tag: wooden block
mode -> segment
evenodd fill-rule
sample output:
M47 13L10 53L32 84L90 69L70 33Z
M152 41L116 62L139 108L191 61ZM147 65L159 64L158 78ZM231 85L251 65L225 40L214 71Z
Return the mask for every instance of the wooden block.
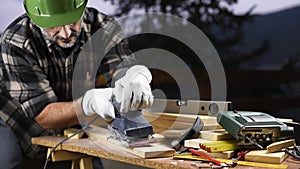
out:
M185 147L189 147L197 149L199 149L198 151L204 152L205 153L213 157L218 158L223 158L228 159L233 157L234 153L235 152L231 150L229 151L219 152L213 153L209 153L203 150L200 150L199 143L205 143L214 142L210 140L199 139L199 138L197 139L193 139L185 140L184 145Z
M232 134L230 134L224 129L220 129L218 130L204 131L200 131L200 133L199 138L209 140L219 141L220 140L231 140L229 139L233 140L235 138L230 135Z
M76 153L62 150L57 150L53 152L52 152L51 156L51 160L54 162L58 161L62 161L73 160L82 158L88 156L80 153ZM50 153L52 149L53 148L48 148L47 155L47 157Z
M267 153L267 150L254 150L252 151L251 151L245 155L245 160L247 161L258 162L267 163L276 164L280 164L289 156L284 152L279 152L271 153Z
M202 149L208 152L217 153L226 151L230 151L235 149L237 148L237 144L236 140L224 140L216 141L200 139L188 139L190 140L185 140L184 145L185 147L189 147L193 148Z
M80 159L79 163L80 169L93 169L93 165L92 158L90 157L86 157L88 158L84 158Z
M289 146L294 146L295 144L295 140L293 139L289 139L291 140L286 140L273 143L267 146L267 151L268 153L272 153L275 152L280 151L284 148L291 147Z
M201 143L208 143L213 141L209 140L202 139L196 138L198 139L189 139L184 141L184 146L187 147L199 149L200 148L199 145Z
M233 150L221 152L211 153L209 153L203 150L197 150L200 151L203 153L207 154L212 157L216 158L229 159L233 157L234 156L234 152Z
M143 115L148 122L153 126L155 133L161 133L167 130L185 130L191 127L195 121L195 120L198 116L204 124L204 127L202 128L203 132L205 130L210 130L221 129L222 127L217 123L216 118L217 117L209 116L194 115L188 114L177 114L171 113L147 112L143 112ZM173 137L178 137L181 135L179 135Z
M82 137L84 133L84 131L81 132L73 136L72 135L75 133L79 131L80 130L73 128L68 129L64 130L64 136L68 137L72 136L70 139L78 139L82 138Z
M158 142L162 142L166 141L166 137L164 135L160 134L153 134L153 136L157 141Z
M279 118L275 118L278 120L282 122L293 122L293 119Z
M72 162L71 169L80 169L79 162L79 160L72 160Z
M122 145L118 142L114 141L110 138L109 140L110 135L108 131L106 129L96 126L91 125L91 126L92 127L87 130L87 134L88 134L90 139L92 139L95 143L99 142L104 143L111 147L116 147L120 149L133 154L140 157L145 158L164 157L172 157L175 152L175 150L167 146L160 143L153 143L149 145L145 146L130 148L126 147Z

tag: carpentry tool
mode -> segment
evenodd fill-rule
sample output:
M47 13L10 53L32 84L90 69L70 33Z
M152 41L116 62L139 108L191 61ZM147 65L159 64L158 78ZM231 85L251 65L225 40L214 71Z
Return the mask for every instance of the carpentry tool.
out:
M191 127L184 131L184 132L179 138L172 141L171 143L171 147L175 149L175 150L179 150L182 146L183 145L185 140L187 139L191 139L195 137L203 127L204 125L204 123L202 123L200 117L197 117L192 127Z
M168 99L155 99L152 106L149 109L150 112L162 112L177 113L179 112L183 114L191 114L204 115L215 116L219 113L217 112L227 111L231 109L232 103L229 101L216 101L196 100L188 100Z
M217 120L220 125L226 130L235 138L239 141L238 144L240 146L253 146L254 149L256 145L257 146L262 149L263 148L275 141L291 138L293 134L293 130L283 123L272 116L265 113L259 112L237 111L227 111L218 113Z
M222 152L226 151L233 150L237 147L237 142L234 140L229 140L227 141L217 141L207 142L199 143L199 145L200 149L204 150L210 153L213 152L213 153L216 152Z
M156 139L151 135L154 134L153 128L143 116L141 110L130 111L125 113L123 113L119 111L120 107L120 103L116 102L116 101L113 97L112 101L115 109L115 114L116 118L113 121L113 122L108 125L108 131L110 132L110 136L108 139L109 141L121 143L123 145L127 147L135 147L147 145L151 144L156 142Z

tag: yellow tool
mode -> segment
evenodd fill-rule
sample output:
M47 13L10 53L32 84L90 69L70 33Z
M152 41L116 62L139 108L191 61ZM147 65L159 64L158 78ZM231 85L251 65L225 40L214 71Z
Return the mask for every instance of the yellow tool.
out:
M286 165L277 164L261 163L256 162L242 161L236 161L237 164L240 165L256 167L274 168L285 169L289 166ZM175 159L184 159L195 160L208 161L208 160L195 155L189 154L176 154L172 157ZM232 160L216 158L216 160L226 163L231 163L232 161Z
M225 141L217 141L207 142L199 143L200 150L201 149L202 149L206 151L211 153L212 151L212 153L217 152L222 152L226 151L233 150L237 147L237 142L234 140L235 141L229 140Z

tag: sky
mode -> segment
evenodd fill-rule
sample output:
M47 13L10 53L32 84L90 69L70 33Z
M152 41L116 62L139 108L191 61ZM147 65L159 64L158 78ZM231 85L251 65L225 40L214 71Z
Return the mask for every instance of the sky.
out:
M237 5L235 5L232 7L236 14L242 13L246 11L252 7L254 5L256 5L256 7L253 12L253 13L258 14L265 14L275 12L282 9L289 8L297 6L300 6L300 0L239 0ZM24 12L23 3L22 5L23 0L6 0L6 2L1 4L0 9L0 32L2 32L9 24L12 21ZM101 0L89 0L88 5L94 7L103 12L107 14L111 14L113 12L114 8L109 2L104 2Z

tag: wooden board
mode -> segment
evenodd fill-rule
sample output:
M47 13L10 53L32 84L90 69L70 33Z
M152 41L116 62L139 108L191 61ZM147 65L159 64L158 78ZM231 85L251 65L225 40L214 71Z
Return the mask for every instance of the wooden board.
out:
M89 136L95 143L99 142L108 144L106 145L108 146L112 146L117 147L117 148L133 154L140 157L144 158L171 157L175 152L175 150L169 147L158 142L159 143L155 143L145 146L132 148L128 148L116 142L113 142L113 140L109 141L108 139L110 135L107 129L95 126L91 126L93 127L86 131Z
M79 131L79 129L71 128L69 129L64 130L64 136L69 137L72 136L71 138L69 139L78 139L82 138L82 137L84 134L84 132L81 132L75 135L73 137L72 135Z
M102 143L98 142L97 144L89 138L83 138L85 139L72 140L68 140L58 147L57 149L85 154L92 156L108 159L116 161L123 162L139 166L143 166L148 168L165 169L186 169L190 167L190 162L184 162L177 166L170 163L171 162L176 162L176 160L173 160L172 157L155 158L149 159L145 159L132 154L117 148L116 146L110 146L106 143ZM33 144L47 147L54 147L59 142L66 138L61 136L43 136L39 137L35 137L31 139Z
M218 130L204 131L200 131L200 133L199 138L203 139L216 141L223 140L231 140L229 139L233 140L235 138L230 135L232 134L230 134L224 129L220 129Z
M245 155L245 159L246 161L259 162L265 163L280 164L289 156L284 152L267 153L267 150L254 150L252 151L251 151Z
M193 115L168 113L148 112L143 112L143 115L148 122L153 126L155 133L161 133L167 130L186 130L186 129L191 127L195 121L196 117L200 117L202 122L204 123L204 126L202 130L210 130L219 129L223 128L216 122L216 117L210 116Z
M289 139L291 140L285 140L277 142L275 142L267 146L267 151L268 153L272 153L277 151L281 151L281 149L286 148L292 146L294 146L295 142L295 140L293 139Z
M200 139L198 138L196 139L189 139L184 141L184 145L185 147L189 147L199 149L200 147L199 148L199 143L208 142L213 142L209 140Z
M84 154L82 154L71 152L61 150L57 150L53 152L52 151L51 158L51 159L53 162L60 161L74 160L79 159L86 157L86 155ZM50 153L52 149L52 148L48 148L47 155L48 157Z

